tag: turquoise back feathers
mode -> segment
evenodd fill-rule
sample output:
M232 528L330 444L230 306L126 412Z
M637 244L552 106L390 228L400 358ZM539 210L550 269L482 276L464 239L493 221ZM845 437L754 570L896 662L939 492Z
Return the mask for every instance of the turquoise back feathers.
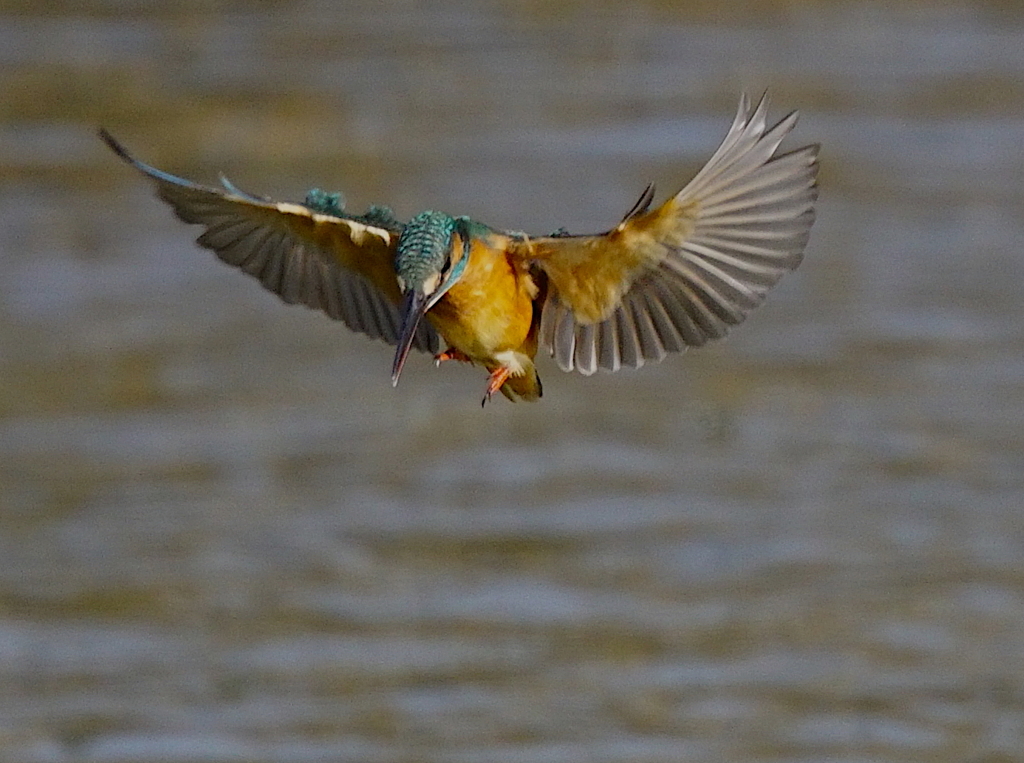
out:
M340 192L329 193L317 188L312 188L306 195L303 205L316 213L346 219L351 219L364 224L382 228L391 232L400 233L403 227L402 223L396 218L390 207L383 205L370 205L366 212L361 215L355 215L348 213L345 209L345 198Z

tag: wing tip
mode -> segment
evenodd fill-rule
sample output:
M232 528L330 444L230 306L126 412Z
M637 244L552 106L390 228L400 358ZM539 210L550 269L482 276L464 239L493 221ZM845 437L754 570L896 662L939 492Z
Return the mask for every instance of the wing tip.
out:
M655 194L655 182L650 182L630 209L623 217L620 223L620 226L631 219L644 213L649 209Z
M97 128L97 135L110 150L123 160L135 166L138 166L138 162L116 138L104 127L101 126Z
M104 127L99 127L96 134L112 152L128 164L161 186L168 183L176 186L214 190L205 188L185 179L160 170L136 158Z

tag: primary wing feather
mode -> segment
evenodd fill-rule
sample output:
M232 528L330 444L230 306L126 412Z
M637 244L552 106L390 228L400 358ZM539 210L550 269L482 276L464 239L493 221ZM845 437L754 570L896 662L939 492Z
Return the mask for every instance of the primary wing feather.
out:
M796 123L795 111L770 128L766 125L767 100L765 96L752 111L745 95L729 132L711 159L686 187L655 210L631 213L614 229L603 235L523 239L514 245L514 254L535 263L548 277L549 286L540 327L540 342L564 370L577 370L585 374L641 365L721 337L762 302L769 288L800 263L814 217L817 146L808 146L780 156L774 152Z
M224 179L224 189L204 187L156 169L136 160L109 134L102 130L100 135L113 151L156 183L158 197L169 204L181 220L206 227L196 242L215 253L221 260L246 272L288 304L303 304L344 322L351 329L396 345L401 321L399 313L400 295L393 264L398 232L350 218L317 213L302 205L275 202L242 192ZM426 320L419 325L413 346L435 354L440 346L437 334Z

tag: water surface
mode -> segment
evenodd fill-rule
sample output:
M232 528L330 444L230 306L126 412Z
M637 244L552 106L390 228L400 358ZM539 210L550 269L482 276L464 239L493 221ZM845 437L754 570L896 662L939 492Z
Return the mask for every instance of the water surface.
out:
M1024 203L1024 16L1014 3L803 3L728 10L716 4L517 4L403 4L366 11L335 3L143 4L133 11L93 1L72 12L62 4L10 4L0 19L0 732L0 761L868 761L1011 761L1024 749L1024 524L1022 510ZM793 143L822 142L821 207L804 264L729 341L637 371L582 379L542 364L546 396L540 405L479 404L481 372L412 358L398 391L388 384L390 351L312 312L286 306L190 243L193 237L93 135L101 123L152 164L210 183L223 171L244 189L294 200L312 186L343 190L354 207L386 202L405 218L428 206L531 232L598 230L615 223L650 179L670 194L709 156L730 123L739 92L772 88L775 115L802 109Z

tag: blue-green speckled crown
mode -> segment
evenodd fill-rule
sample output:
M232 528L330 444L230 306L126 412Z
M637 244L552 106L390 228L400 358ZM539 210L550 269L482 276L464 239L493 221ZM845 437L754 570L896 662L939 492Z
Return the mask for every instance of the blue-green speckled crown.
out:
M406 225L397 244L395 264L396 272L409 289L421 286L428 277L439 272L442 268L451 245L452 236L456 226L456 220L446 213L431 211L425 211L412 218Z

